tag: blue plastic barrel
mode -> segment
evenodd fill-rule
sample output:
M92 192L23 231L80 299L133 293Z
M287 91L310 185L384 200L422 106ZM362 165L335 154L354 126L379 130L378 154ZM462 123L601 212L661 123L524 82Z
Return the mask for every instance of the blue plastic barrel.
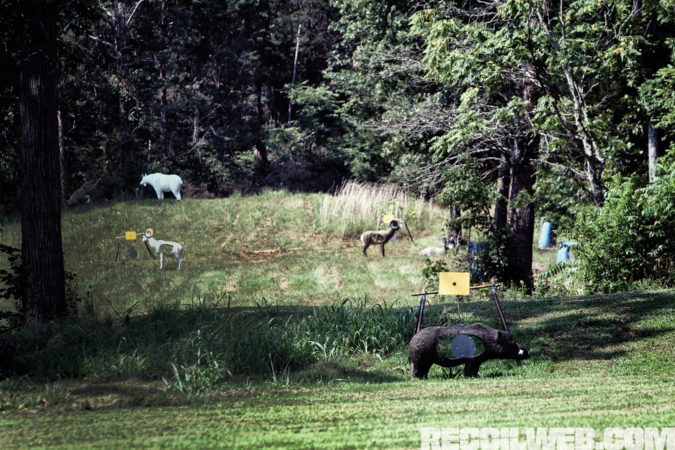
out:
M557 254L556 263L565 263L570 261L570 251L571 247L582 245L580 243L572 241L562 241L560 244L559 249Z
M473 255L478 255L481 251L485 249L487 243L483 242L469 242L469 253Z
M553 244L552 240L553 238L552 234L553 224L550 222L543 222L539 239L538 244L538 248L542 249L551 247Z

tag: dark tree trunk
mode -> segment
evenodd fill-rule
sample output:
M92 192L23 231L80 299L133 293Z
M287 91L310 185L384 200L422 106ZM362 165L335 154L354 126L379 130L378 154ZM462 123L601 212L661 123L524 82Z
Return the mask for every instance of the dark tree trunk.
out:
M448 230L449 237L453 239L457 245L462 241L464 237L462 228L460 224L461 214L461 208L454 205L449 208L450 212L450 222L451 226ZM467 230L468 234L466 239L470 239L470 230Z
M22 269L24 288L21 314L27 323L45 323L65 315L66 311L63 257L61 235L61 196L57 123L57 102L56 93L57 71L56 46L56 23L57 13L54 8L38 0L26 0L22 2L24 53L20 68L20 111L22 127Z
M509 200L508 223L510 231L507 247L508 266L506 272L506 281L518 283L523 282L529 295L532 291L533 286L532 267L532 251L534 228L534 204L532 200L532 196L534 181L534 169L532 162L537 153L538 139L520 143L521 147L516 153L518 157L512 158Z

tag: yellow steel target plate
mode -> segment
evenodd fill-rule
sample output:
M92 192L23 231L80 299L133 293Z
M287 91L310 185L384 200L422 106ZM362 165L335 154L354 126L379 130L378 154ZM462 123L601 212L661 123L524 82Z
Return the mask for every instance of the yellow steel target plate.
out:
M470 272L439 272L439 295L470 295Z

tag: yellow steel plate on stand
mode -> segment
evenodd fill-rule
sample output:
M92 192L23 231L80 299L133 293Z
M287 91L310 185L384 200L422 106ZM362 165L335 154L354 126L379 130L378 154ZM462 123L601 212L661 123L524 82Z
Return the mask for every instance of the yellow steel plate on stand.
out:
M394 220L395 216L392 214L387 214L382 216L382 222L385 226L389 226L389 223L392 221L390 220Z
M470 272L439 272L439 295L470 295Z
M125 233L126 240L136 240L136 237L137 235L135 231L131 231Z

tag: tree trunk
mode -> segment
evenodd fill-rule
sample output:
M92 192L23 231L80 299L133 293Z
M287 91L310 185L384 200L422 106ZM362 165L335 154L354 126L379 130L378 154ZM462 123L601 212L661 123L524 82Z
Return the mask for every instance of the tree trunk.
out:
M196 101L193 106L193 124L192 145L195 149L199 141L200 122L199 107Z
M294 88L296 77L298 56L299 52L301 26L301 25L299 23L297 32L295 53L294 60L291 85L291 90ZM288 124L290 125L292 118L292 99L289 99L288 114Z
M37 0L26 0L21 3L23 11L24 53L20 68L20 111L22 127L22 150L21 155L22 187L22 274L24 289L21 310L25 322L35 324L46 323L66 314L63 259L61 235L61 194L59 170L59 154L57 132L57 108L56 85L57 80L56 29L57 12L54 7Z
M164 69L160 64L159 75L159 79L162 84L159 94L160 104L160 110L159 131L160 135L159 140L159 152L165 152L167 148L167 118L166 114L167 104L167 87L164 81Z
M497 191L498 196L495 202L494 217L494 230L497 231L502 230L507 224L507 204L509 195L510 181L508 161L506 155L502 154L498 172Z
M571 68L567 67L564 71L570 93L573 100L573 114L578 137L582 144L584 158L586 165L586 173L592 195L596 206L601 207L604 202L604 187L602 181L602 173L604 166L604 162L599 149L597 141L587 126L588 120L585 102L586 93L585 93L582 85L575 80Z
M263 85L258 83L257 90L257 110L258 132L258 137L255 142L254 165L254 181L263 178L267 173L269 164L267 148L262 139L263 130L266 122L270 117L268 108L266 108L263 102ZM269 96L267 100L269 102Z
M536 153L537 140L534 142L521 143L527 148L522 149L523 156L512 159L508 220L510 231L507 247L508 266L506 270L506 281L518 283L523 282L529 295L533 288L532 263L532 251L534 228L534 204L532 198L534 179L534 168L531 161Z
M61 111L57 110L58 136L59 159L60 173L61 197L62 203L65 203L66 198L67 194L66 183L66 170L65 153L63 133L63 129Z
M652 121L650 119L648 126L648 169L649 183L653 183L656 178L656 166L658 162L658 135L657 131L654 126Z

